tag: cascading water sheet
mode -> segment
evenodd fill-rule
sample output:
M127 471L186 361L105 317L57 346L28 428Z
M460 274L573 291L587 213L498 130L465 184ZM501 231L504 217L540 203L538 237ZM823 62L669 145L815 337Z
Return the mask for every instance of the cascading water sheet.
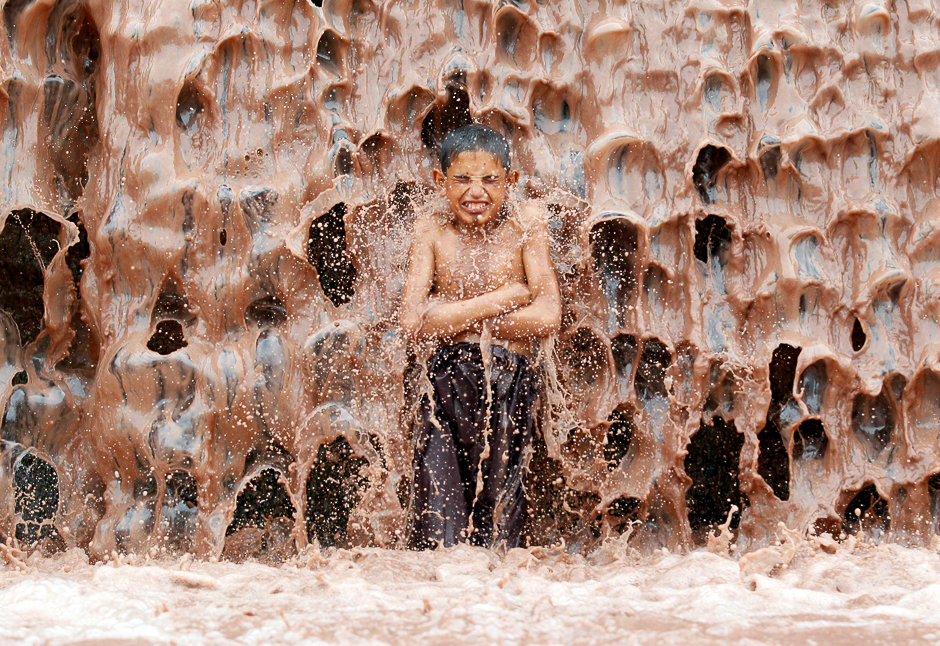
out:
M411 427L422 386L421 357L411 356L398 330L397 312L415 214L437 206L429 177L443 134L474 119L491 125L509 137L522 180L517 197L543 203L565 307L562 333L539 353L543 389L539 437L529 479L528 542L588 549L629 529L636 546L677 548L704 543L707 532L730 517L742 552L770 544L781 522L792 529L927 541L940 518L940 359L937 341L938 248L940 9L927 1L499 2L372 1L280 2L9 0L3 4L0 182L0 395L4 408L0 470L0 537L53 548L79 546L94 556L167 550L209 556L285 558L306 544L403 546L406 539L412 468Z

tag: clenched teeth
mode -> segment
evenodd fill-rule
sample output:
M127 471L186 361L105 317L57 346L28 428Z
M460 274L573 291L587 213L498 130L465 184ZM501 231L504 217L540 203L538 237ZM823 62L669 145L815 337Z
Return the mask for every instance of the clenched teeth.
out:
M490 204L486 202L464 202L462 205L466 210L471 211L484 211Z

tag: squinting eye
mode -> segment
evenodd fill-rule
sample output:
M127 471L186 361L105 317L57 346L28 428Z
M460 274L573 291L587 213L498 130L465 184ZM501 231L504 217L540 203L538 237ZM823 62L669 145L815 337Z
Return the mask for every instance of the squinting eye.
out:
M493 176L488 176L483 178L484 184L489 185L496 185L500 183L500 178Z

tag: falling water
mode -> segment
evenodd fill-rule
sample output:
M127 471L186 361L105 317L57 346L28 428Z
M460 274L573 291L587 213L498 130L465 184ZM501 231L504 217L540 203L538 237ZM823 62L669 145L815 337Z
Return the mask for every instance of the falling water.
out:
M729 1L725 2L335 2L8 0L3 6L0 184L0 398L3 402L0 537L52 551L77 547L90 555L172 553L283 560L308 546L397 547L407 545L413 423L422 386L422 358L410 354L396 320L414 218L436 203L429 176L443 134L473 119L505 133L523 177L515 197L540 201L552 235L552 255L564 298L563 330L541 346L539 436L529 475L527 542L587 553L619 535L641 550L694 548L728 518L739 555L776 541L779 528L926 544L940 522L940 353L938 349L940 114L940 13L928 2Z

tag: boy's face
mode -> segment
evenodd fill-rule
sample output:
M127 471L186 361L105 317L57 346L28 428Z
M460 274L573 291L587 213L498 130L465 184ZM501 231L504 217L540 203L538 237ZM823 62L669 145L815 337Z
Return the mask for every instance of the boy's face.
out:
M438 170L434 170L434 179L443 197L445 197L458 224L473 228L482 228L494 220L499 213L507 197L510 186L518 180L518 173L514 171L506 172L496 155L482 151L466 151L458 154L452 162L446 175Z

